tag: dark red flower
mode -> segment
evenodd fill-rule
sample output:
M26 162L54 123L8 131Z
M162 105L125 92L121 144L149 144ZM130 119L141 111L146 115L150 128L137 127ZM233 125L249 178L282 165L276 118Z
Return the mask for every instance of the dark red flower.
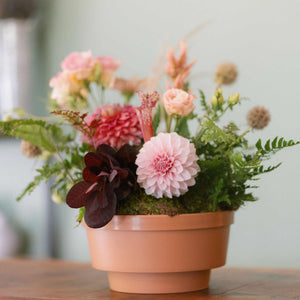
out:
M85 206L85 221L88 226L94 228L100 228L107 224L115 214L117 202L127 197L136 187L136 167L135 162L137 151L135 148L127 144L123 146L117 151L107 145L102 144L97 149L95 153L90 152L85 155L84 160L86 166L82 173L84 180L74 185L70 190L66 199L67 204L72 208L79 208Z

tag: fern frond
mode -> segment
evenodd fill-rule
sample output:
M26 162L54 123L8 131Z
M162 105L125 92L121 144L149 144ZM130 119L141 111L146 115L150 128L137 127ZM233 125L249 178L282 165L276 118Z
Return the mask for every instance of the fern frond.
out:
M56 162L48 165L44 165L41 169L37 169L38 175L35 176L32 182L29 183L23 192L17 199L17 201L20 201L26 194L30 195L41 182L47 182L52 176L56 176L61 174L62 173L64 169L64 165L60 162Z
M54 114L60 116L73 126L76 129L80 131L84 134L89 136L90 134L89 126L90 127L95 127L94 124L87 125L86 121L85 123L85 118L87 117L87 113L81 114L80 112L71 110L55 110L57 111L52 111L51 114Z
M295 145L300 144L300 141L295 141L291 139L292 140L286 140L282 137L281 138L275 137L272 141L269 138L263 146L261 139L258 140L256 144L256 147L261 156L268 156L268 155L273 153L273 154L285 148L290 147Z

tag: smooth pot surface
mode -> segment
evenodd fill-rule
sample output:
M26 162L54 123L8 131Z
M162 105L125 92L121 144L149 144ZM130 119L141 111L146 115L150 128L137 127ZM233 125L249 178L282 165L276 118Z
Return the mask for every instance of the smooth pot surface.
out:
M185 214L172 217L165 215L114 216L111 222L104 227L99 229L93 229L86 226L93 267L103 270L119 272L169 272L196 271L209 269L221 266L225 264L229 234L229 227L233 222L233 211L224 211L224 212L189 214Z

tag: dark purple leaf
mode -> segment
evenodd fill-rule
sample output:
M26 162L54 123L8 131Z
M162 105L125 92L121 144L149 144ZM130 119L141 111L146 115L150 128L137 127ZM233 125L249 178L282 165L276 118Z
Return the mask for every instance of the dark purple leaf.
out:
M98 178L96 173L92 172L91 167L87 167L83 170L82 175L82 176L85 181L92 182L97 182Z
M108 200L108 204L105 208L101 208L97 200L97 197L93 198L92 200L88 202L86 206L84 218L87 225L92 228L99 228L105 226L113 217L116 211L117 198L114 192L112 191L111 191L105 194Z
M128 184L122 183L116 190L115 188L115 193L117 197L118 201L120 201L126 198L132 191L132 189Z
M105 144L102 144L98 146L96 150L96 154L104 155L108 155L112 157L114 157L116 155L116 151L111 147L110 146Z
M100 166L103 160L104 159L100 159L102 158L98 156L94 153L92 152L90 152L86 154L84 158L85 165L88 167L95 166Z
M114 179L118 174L117 170L114 169L114 171L113 169L109 177L109 182L112 182Z
M127 144L125 144L120 148L116 154L116 156L122 167L128 167L135 164L136 157L138 153L137 149L134 147Z
M128 170L116 167L115 169L120 177L121 180L126 179L128 176Z
M90 210L97 210L100 208L105 208L108 204L108 199L107 198L104 190L96 190L98 191L94 191L87 196L87 198L86 205L90 206Z
M78 208L83 207L86 203L87 194L86 192L90 187L93 184L85 181L81 181L73 186L68 193L66 199L66 203L72 208Z
M96 151L96 154L100 157L102 157L106 159L109 166L111 167L112 165L119 166L119 162L116 158L116 151L111 147L105 144L99 145Z

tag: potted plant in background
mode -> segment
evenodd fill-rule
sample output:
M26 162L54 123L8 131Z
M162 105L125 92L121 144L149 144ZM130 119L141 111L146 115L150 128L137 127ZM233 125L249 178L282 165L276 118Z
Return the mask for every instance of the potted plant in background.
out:
M141 80L135 77L128 79L116 78L115 73L121 63L108 56L92 57L91 52L71 53L61 64L62 70L49 82L52 89L49 108L57 118L47 122L18 110L20 118L0 123L1 132L22 139L21 146L23 153L29 157L38 157L45 160L45 164L18 199L32 192L39 183L54 177L52 199L56 202L66 202L71 208L79 208L78 223L82 222L87 231L93 267L107 271L111 289L124 292L143 293L169 293L193 291L208 287L210 270L225 264L230 225L232 224L234 211L246 202L256 200L250 189L257 187L251 183L261 175L272 171L281 165L265 166L265 161L277 151L300 143L276 137L263 143L260 138L254 146L249 146L246 135L256 129L263 129L270 121L269 110L258 106L249 111L247 118L249 126L242 131L233 121L221 126L219 122L226 112L232 110L243 101L239 94L224 96L221 86L233 83L237 76L237 68L231 63L225 63L218 66L215 73L216 89L208 102L200 89L198 98L189 88L188 77L195 61L188 63L185 43L181 42L179 57L175 57L174 50L169 51L165 68L168 79L165 91L160 96L157 91L141 92L154 83L147 79ZM118 90L124 97L124 104L114 104L104 101L105 90L111 88ZM137 107L129 105L136 92L141 104ZM63 133L66 123L71 125L74 130ZM198 126L192 134L190 130L191 121ZM200 103L201 109L198 115L195 109L195 102Z

